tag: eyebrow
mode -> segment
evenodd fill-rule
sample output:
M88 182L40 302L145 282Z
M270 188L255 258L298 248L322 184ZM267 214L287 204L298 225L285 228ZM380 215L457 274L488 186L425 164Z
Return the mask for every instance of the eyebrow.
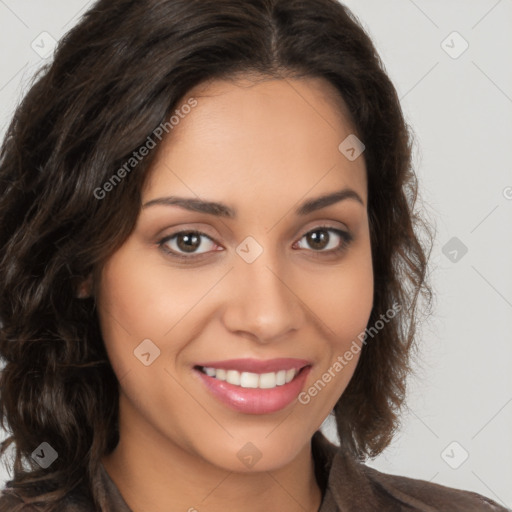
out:
M237 214L236 210L222 203L193 198L186 198L174 196L167 196L153 199L143 204L142 208L145 208L156 205L178 206L191 211L199 212L226 218L236 218ZM364 206L364 203L359 194L351 189L346 188L341 190L314 198L306 200L295 210L295 214L299 216L303 216L341 201L351 199L355 200Z

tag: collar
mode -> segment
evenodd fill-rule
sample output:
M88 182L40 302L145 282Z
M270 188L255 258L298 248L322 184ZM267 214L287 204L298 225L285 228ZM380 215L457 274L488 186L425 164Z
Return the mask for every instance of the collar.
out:
M358 504L357 512L373 512L381 509L382 503L380 503L369 478L364 470L365 466L352 456L347 454L338 446L329 441L321 431L316 431L312 439L312 450L315 461L315 468L317 472L317 480L322 490L323 498L318 512L341 512L354 510L354 504Z

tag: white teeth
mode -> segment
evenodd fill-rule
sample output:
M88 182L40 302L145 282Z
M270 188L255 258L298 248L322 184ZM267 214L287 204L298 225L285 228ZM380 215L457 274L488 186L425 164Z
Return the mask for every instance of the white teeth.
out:
M241 376L239 372L235 370L228 370L226 374L226 381L231 384L236 385L240 385L241 381Z
M216 372L215 378L219 379L220 380L225 381L226 379L227 374L226 370L222 369L217 369Z
M259 387L265 389L273 388L276 387L276 373L264 373L266 374L261 374L259 380Z
M271 389L288 383L295 377L298 372L296 369L282 370L275 372L271 372L260 374L249 372L239 372L235 370L216 369L211 367L204 367L203 370L207 375L229 383L235 385L245 388L250 388Z
M216 374L216 370L213 368L206 368L205 366L204 370L207 375L211 377L214 377Z
M258 374L247 372L242 372L240 375L240 386L244 388L258 388L259 382L259 378Z

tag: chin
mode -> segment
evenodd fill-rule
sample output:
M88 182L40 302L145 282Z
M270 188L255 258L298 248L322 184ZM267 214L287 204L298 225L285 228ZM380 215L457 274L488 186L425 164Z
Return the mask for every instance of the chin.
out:
M306 437L303 441L294 443L290 443L290 435L284 439L278 435L272 440L272 434L268 435L268 430L258 438L248 437L244 440L229 439L224 445L220 442L213 447L209 447L196 452L207 461L213 465L228 471L240 473L250 473L277 470L286 466L299 456L304 449L309 449L310 437Z

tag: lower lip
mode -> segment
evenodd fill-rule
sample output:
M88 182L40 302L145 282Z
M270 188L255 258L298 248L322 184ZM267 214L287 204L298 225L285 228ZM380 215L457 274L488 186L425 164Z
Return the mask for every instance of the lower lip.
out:
M198 370L194 369L208 389L216 398L229 407L239 412L250 414L267 414L279 411L283 409L293 402L297 397L302 389L311 367L307 366L300 371L293 380L286 384L269 389L249 388L243 388L215 378L210 377Z

